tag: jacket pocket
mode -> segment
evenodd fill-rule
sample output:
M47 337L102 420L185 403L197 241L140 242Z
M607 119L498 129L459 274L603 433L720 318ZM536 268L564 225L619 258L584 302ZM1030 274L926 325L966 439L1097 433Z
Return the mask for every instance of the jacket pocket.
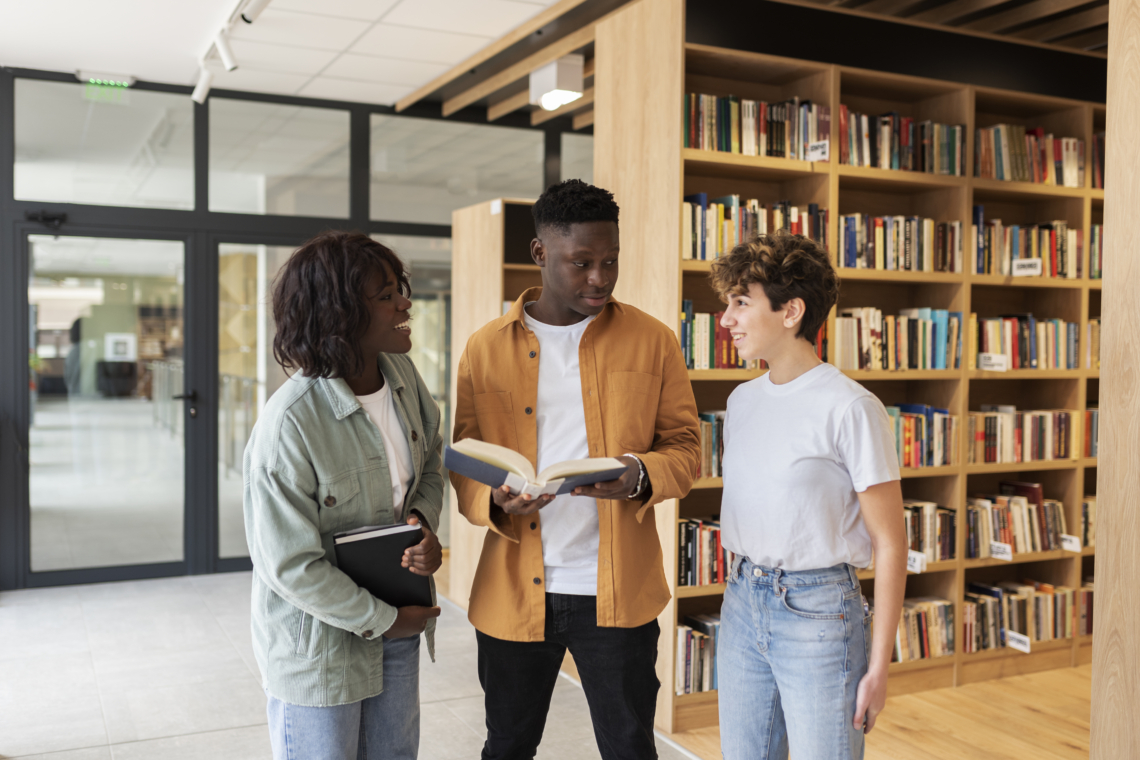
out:
M610 412L609 419L613 427L614 437L618 444L634 453L647 453L652 445L661 390L661 377L650 373L623 371L609 372Z
M320 635L322 631L322 624L317 620L307 613L297 610L300 615L296 628L296 639L294 649L294 655L299 658L310 659L316 658L320 653Z
M352 523L362 501L359 497L360 491L360 478L358 473L351 472L318 485L317 496L320 533L325 534L344 529Z
M510 391L474 394L473 401L477 420L482 440L518 451L518 441L513 413L512 397Z

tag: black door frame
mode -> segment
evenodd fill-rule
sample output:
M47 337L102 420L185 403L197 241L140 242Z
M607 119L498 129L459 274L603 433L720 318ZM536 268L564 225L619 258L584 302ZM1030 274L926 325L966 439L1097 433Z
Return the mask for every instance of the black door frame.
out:
M19 78L78 83L72 74L0 67L0 590L243 570L252 567L247 558L218 558L217 467L217 415L218 245L224 242L295 246L324 229L354 229L370 234L451 237L450 225L370 220L370 139L372 114L396 115L393 107L213 89L205 104L194 104L194 210L178 210L21 201L14 199L15 127L15 86ZM28 486L28 395L26 362L27 342L27 235L40 233L81 236L181 240L185 242L185 388L197 391L199 415L186 424L185 558L180 562L41 572L31 573ZM209 212L209 104L215 97L349 111L349 218L300 217ZM544 187L560 181L560 134L574 131L569 116L552 120L535 129L526 113L511 114L489 124L484 107L470 107L447 120L532 129L545 133ZM442 120L440 103L419 103L401 115ZM139 81L133 88L188 95L192 88ZM59 227L33 220L44 216L66 216Z

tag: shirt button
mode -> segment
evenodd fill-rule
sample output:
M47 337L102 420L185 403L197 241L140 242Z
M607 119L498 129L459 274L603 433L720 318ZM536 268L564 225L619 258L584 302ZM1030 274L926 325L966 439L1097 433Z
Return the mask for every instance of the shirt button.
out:
M411 434L411 438L413 442L418 441L418 435L417 431L413 430Z
M537 524L536 522L532 522L531 524L530 522L530 529L535 530L537 526Z
M526 407L525 409L525 413L529 416L532 412L532 408L530 407Z
M362 634L364 638L368 639L372 638L373 634L373 630L367 630Z
M337 500L334 496L330 495L324 499L324 505L330 508L335 506Z
M534 351L530 351L529 356L531 358L535 358L536 354L536 352Z
M541 583L541 579L536 577L536 578L533 579L534 584L536 585L540 585Z

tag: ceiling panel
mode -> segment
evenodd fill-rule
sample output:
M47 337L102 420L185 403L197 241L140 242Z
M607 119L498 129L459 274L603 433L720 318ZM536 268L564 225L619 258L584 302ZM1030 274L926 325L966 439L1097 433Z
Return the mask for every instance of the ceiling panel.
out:
M481 0L477 3L466 0L403 0L383 18L386 23L437 30L497 37L521 23L543 9L543 4L510 0Z
M292 95L296 94L312 78L308 75L283 72L260 71L249 68L240 68L231 72L216 72L213 84L213 88Z
M377 21L400 0L273 0L272 6L276 9L293 11L371 21Z
M445 64L408 61L399 59L355 54L342 54L334 63L325 69L322 75L334 78L357 80L379 83L405 85L413 88L446 72L449 67Z
M494 41L494 37L463 34L397 26L381 22L373 27L351 48L351 52L452 65L467 58Z
M394 102L413 91L415 87L339 79L327 77L317 77L311 81L296 94L300 96L357 102L387 104Z
M250 70L308 75L313 77L335 60L338 54L333 51L318 50L257 42L241 39L234 39L230 44L239 63L239 70Z
M236 39L243 39L304 48L338 51L346 49L358 39L371 25L365 21L279 10L271 4L253 24L240 23L234 26L231 34Z

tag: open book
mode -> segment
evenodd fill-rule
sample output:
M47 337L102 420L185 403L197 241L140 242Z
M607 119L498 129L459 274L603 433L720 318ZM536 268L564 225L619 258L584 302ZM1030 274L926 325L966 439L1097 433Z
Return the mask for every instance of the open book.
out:
M464 439L446 447L443 464L447 469L494 488L507 484L513 496L524 492L534 497L546 494L565 494L578 487L618 479L626 470L626 466L619 460L612 458L593 458L564 461L548 467L536 475L533 467L526 457L520 453L502 446L474 439Z

